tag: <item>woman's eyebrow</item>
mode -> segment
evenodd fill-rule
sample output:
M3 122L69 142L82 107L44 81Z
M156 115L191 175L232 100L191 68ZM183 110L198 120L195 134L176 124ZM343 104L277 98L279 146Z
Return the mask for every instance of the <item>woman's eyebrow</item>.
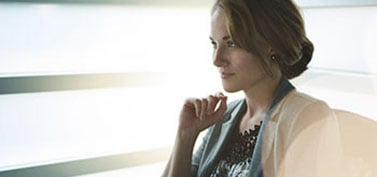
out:
M225 36L221 39L224 40L228 40L232 38L228 35L226 36ZM210 35L209 39L212 41L214 41L214 40Z
M228 40L232 38L228 35L226 37L225 35L222 39L224 40Z

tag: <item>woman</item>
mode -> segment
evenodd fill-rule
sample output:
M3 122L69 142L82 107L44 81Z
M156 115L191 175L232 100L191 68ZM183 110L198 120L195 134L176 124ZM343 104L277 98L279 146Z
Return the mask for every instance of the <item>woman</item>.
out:
M298 9L291 0L217 0L211 14L211 32L210 39L213 45L213 64L218 68L224 90L228 92L244 91L245 99L239 100L226 104L227 97L220 93L200 99L192 98L186 100L181 111L177 135L172 154L164 172L164 176L175 176L179 177L190 176L266 176L270 177L279 176L296 177L321 176L333 176L337 174L338 155L340 151L338 137L337 123L330 108L324 102L298 92L288 81L305 71L312 56L313 46L305 34L303 21ZM199 133L209 127L208 131L201 145L193 156L193 148Z

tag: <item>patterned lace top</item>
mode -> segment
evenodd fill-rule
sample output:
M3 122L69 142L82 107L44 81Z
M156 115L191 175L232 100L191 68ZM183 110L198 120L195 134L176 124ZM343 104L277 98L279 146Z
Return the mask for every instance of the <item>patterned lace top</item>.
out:
M249 176L252 155L253 153L257 138L262 122L261 121L259 125L255 125L254 130L251 129L242 133L236 130L233 134L229 142L226 146L223 154L220 161L217 165L213 170L210 176L213 177L240 177Z

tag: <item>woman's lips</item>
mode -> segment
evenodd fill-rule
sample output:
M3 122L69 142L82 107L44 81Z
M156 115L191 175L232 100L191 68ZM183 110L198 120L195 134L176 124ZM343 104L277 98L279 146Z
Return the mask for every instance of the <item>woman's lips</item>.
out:
M231 73L221 72L221 78L223 79L227 79L234 75L234 73Z

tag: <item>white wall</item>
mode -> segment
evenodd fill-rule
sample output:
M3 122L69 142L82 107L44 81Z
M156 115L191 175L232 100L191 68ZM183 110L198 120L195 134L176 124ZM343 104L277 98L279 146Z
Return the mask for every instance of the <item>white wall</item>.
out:
M347 8L308 8L303 10L308 35L315 45L315 52L311 66L317 68L339 70L360 73L377 74L377 55L376 51L377 47L377 7L349 7Z
M202 63L206 61L211 62L210 56L209 27L209 13L207 9L142 7L138 6L90 5L79 5L9 4L0 4L0 75L19 74L24 75L66 73L107 72L152 71L171 71L194 68L203 70L206 66Z

